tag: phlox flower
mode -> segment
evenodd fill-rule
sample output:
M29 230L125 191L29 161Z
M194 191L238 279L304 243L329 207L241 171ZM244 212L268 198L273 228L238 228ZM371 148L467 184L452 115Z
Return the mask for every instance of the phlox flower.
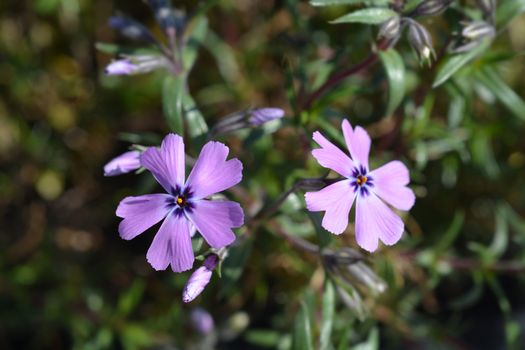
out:
M211 253L204 261L201 267L200 267L194 271L188 280L183 290L183 294L182 298L185 303L188 303L192 301L200 295L210 281L214 270L218 263L219 259L217 255Z
M398 161L392 161L370 172L368 162L371 140L368 134L363 128L358 126L354 130L346 119L342 121L342 128L344 137L350 156L329 141L318 131L314 132L313 139L322 147L313 150L312 154L322 167L329 168L346 178L334 183L316 192L306 192L305 197L307 209L311 211L325 211L322 222L322 226L331 233L340 234L347 228L349 213L354 201L356 202L355 234L358 245L371 253L377 249L379 240L388 245L394 245L400 238L404 230L404 222L389 208L388 204L397 209L407 211L414 205L415 196L412 190L407 187L409 180L409 172L405 165Z
M157 223L164 219L147 253L147 260L155 270L165 270L169 264L174 272L186 271L193 266L194 258L191 240L192 233L196 229L210 246L217 249L231 244L236 238L231 228L240 227L244 221L244 213L238 203L225 200L210 200L206 198L229 188L240 182L242 178L242 163L237 159L226 160L229 152L228 147L219 142L210 141L203 147L192 171L185 182L185 156L183 138L174 134L169 134L163 141L160 148L150 147L141 155L141 164L152 173L157 181L168 193L144 195L122 199L115 214L124 219L119 226L120 237L129 241Z

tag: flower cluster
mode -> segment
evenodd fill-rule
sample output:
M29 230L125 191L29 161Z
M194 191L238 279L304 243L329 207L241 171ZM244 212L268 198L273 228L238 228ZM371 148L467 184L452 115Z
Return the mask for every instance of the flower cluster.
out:
M185 151L183 139L178 134L168 134L159 147L149 147L142 154L138 151L127 152L108 163L104 169L106 176L113 176L143 167L150 171L166 192L123 198L116 211L117 216L123 218L119 226L120 236L126 240L132 239L161 221L161 225L146 255L148 261L155 270L165 270L170 264L173 272L182 272L193 268L194 254L191 239L197 230L214 251L232 244L236 237L231 229L241 227L244 222L244 214L240 204L227 200L211 200L210 196L228 189L240 182L242 178L242 163L236 158L227 160L229 149L223 143L212 141L205 144L189 176L185 176ZM331 169L344 178L316 192L305 193L306 208L311 211L325 211L322 226L331 233L340 234L348 228L349 213L355 200L356 206L355 234L358 245L371 253L377 249L379 240L388 245L395 244L404 232L404 222L388 206L401 210L408 210L414 205L415 195L407 185L409 181L409 171L400 161L392 161L377 169L370 171L369 158L371 140L367 132L361 127L352 128L347 120L342 121L343 136L350 154L344 152L328 140L317 130L312 137L321 147L311 152L321 166ZM211 253L189 279L183 293L183 302L189 302L195 299L207 285L219 261L218 255ZM281 114L278 109L254 111L252 118L259 118L262 123Z

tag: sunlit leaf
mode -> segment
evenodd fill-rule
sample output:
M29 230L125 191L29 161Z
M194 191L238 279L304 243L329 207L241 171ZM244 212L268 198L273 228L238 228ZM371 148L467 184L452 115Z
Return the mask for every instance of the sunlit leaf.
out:
M386 116L391 115L403 100L405 92L405 66L402 57L393 49L380 52L380 57L387 74L389 82L389 98L386 110Z
M175 77L171 75L168 75L164 78L162 96L164 114L170 128L174 132L182 136L184 132L183 121L183 96L185 92L185 82L182 76Z
M389 1L390 0L310 0L310 4L313 6L321 6L344 5L351 5L362 4L383 5L387 5Z
M320 350L327 350L331 348L331 336L333 325L333 321L335 310L335 293L333 285L331 281L327 280L325 284L325 289L324 289L322 305L323 305L322 318L320 333Z
M392 17L397 16L397 14L395 11L385 8L368 8L366 9L358 10L338 18L330 22L335 24L340 23L353 23L376 24L380 24Z
M307 308L307 304L305 302L301 302L301 307L295 319L292 342L292 350L313 350L312 335L311 326L309 316L309 312Z

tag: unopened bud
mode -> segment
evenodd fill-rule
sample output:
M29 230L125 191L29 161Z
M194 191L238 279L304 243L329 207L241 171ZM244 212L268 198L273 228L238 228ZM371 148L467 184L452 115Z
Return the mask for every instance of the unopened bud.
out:
M157 41L153 36L149 30L140 23L132 19L126 17L118 16L114 16L109 18L109 26L117 30L124 36L132 40L140 40L153 43Z
M147 73L156 69L162 68L166 68L169 66L169 62L163 56L149 55L141 55L137 56L129 56L122 59L111 62L106 68L104 72L108 75L129 75Z
M131 151L124 153L113 159L104 166L104 176L115 176L131 172L140 168L141 166L140 158L141 152L137 151Z
M184 288L182 297L184 302L188 303L192 301L200 295L210 281L213 271L217 265L219 259L217 255L213 254L207 257L204 261L201 267L195 270L188 280Z
M248 121L251 125L258 126L263 125L263 124L273 120L282 118L285 114L284 110L279 108L269 107L264 108L260 108L252 110L251 116Z
M485 16L490 17L495 13L496 5L496 1L494 0L476 0L477 6L481 9Z
M214 327L214 322L212 316L205 310L201 308L196 308L191 311L190 315L191 323L194 329L200 334L205 335L213 331Z
M152 10L159 25L168 36L173 36L177 33L182 33L184 25L185 19L184 15L179 11L173 10L170 6L170 2L166 0L147 0Z
M396 38L399 35L401 27L401 22L400 18L397 14L396 16L390 18L386 21L381 24L378 35L379 38L392 39Z
M474 21L465 26L460 34L465 38L472 40L479 40L485 38L491 38L495 36L495 30L493 26L483 21Z
M420 62L427 62L430 64L433 55L435 58L435 52L433 48L432 39L428 30L416 21L411 20L407 23L409 23L409 30L408 39L411 45L414 49L419 58Z
M450 4L453 0L425 0L414 9L413 14L415 16L434 16L439 14L446 10L446 9Z

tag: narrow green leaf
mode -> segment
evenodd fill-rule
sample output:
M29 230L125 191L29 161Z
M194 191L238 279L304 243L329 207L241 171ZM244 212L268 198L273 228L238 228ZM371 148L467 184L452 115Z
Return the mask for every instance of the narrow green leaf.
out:
M189 35L186 40L185 46L183 50L183 64L185 72L189 72L192 68L197 58L198 49L203 41L206 35L208 27L208 19L204 16L199 16L193 19L189 27Z
M187 127L188 134L194 139L203 135L208 131L208 127L202 114L198 108L195 102L189 93L185 93L182 97L182 102L184 110L185 120Z
M432 87L435 88L447 81L447 80L464 66L482 53L487 49L491 42L491 41L486 40L477 47L470 51L465 53L457 54L447 58L444 62L440 67L437 73L433 83Z
M306 302L301 302L301 308L295 319L294 332L293 330L292 349L294 350L313 350L311 326L310 323L309 314Z
M125 316L132 312L138 304L142 298L145 287L144 281L140 279L136 279L128 290L119 298L118 302L117 311L120 315Z
M183 98L185 86L184 78L180 76L175 77L171 75L167 75L164 79L162 96L163 104L163 111L168 124L171 130L179 135L183 135L184 131L183 124Z
M494 69L485 66L481 71L478 72L477 76L480 82L489 90L490 90L503 105L518 118L525 120L525 103L522 98L501 79Z
M330 22L335 24L340 23L355 23L376 24L380 24L392 17L397 16L397 13L392 10L385 8L368 8L364 9L358 10L338 18Z
M387 74L389 82L389 97L386 112L387 116L391 115L403 100L405 93L405 66L402 57L393 49L388 49L390 50L380 52L380 57Z
M389 0L311 0L310 3L313 6L321 6L344 5L351 5L362 4L383 5L387 5Z
M322 322L320 332L320 350L327 350L331 348L331 336L333 324L333 320L335 311L335 293L333 285L331 281L327 279L326 282L323 297L322 306L323 304L322 318Z
M510 1L506 0L505 1L501 1L497 8L496 15L496 25L498 28L506 26L510 21L520 14L525 11L525 0L514 0Z
M125 54L126 55L160 55L160 52L156 49L149 48L124 46L111 43L95 42L95 47L97 50L106 54L113 55Z

